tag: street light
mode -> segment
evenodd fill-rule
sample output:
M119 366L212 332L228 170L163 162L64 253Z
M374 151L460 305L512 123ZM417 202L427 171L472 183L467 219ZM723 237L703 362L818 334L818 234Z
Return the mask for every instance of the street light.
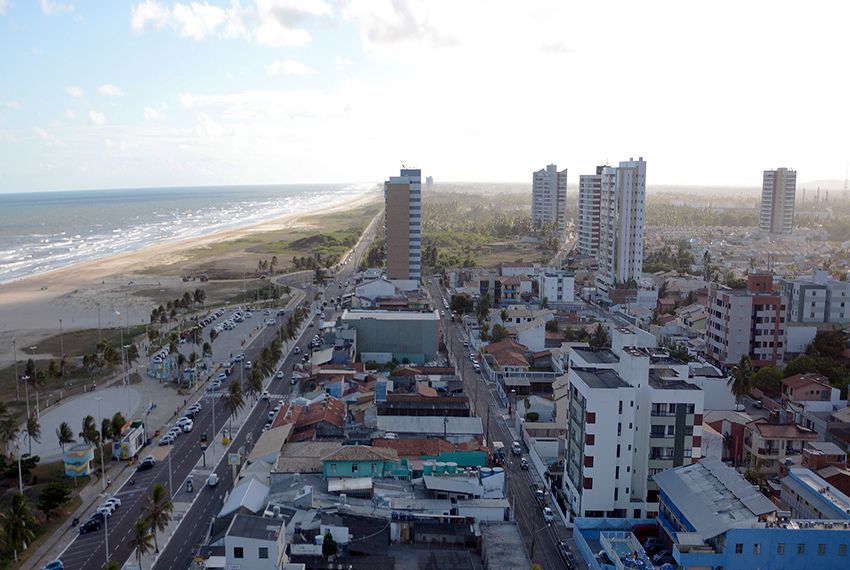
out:
M35 386L36 392L36 415L40 417L39 414L39 405L38 390L38 386L36 382ZM37 346L31 346L30 348L32 356L33 363L35 364L35 360L34 357L35 351L37 348ZM29 408L28 410L28 418L29 416Z
M102 488L105 492L106 488L106 477L104 465L103 448L103 442L102 433L101 433L98 444L100 448L101 464L101 472ZM102 423L103 421L101 409L101 404L102 396L96 396L95 399L98 404L98 415L100 424L102 430Z
M545 529L550 527L551 523L546 522L544 526L537 530L532 533L532 540L530 556L533 561L536 538L537 534L538 534Z
M19 399L19 380L17 368L17 360L16 339L14 338L12 339L13 353L14 368L16 387L16 401L20 400Z

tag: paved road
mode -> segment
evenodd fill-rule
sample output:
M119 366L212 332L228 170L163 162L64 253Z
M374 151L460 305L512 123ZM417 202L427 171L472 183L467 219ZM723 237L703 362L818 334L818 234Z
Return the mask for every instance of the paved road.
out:
M131 552L127 544L133 523L141 516L146 504L146 495L155 482L161 483L168 487L169 476L168 461L160 460L153 469L135 474L135 484L125 483L115 495L122 500L122 505L99 532L78 536L60 557L67 570L87 570L103 567L106 557L106 543L105 536L108 532L108 557L122 564L129 558ZM209 398L205 395L200 398L203 408L200 414L195 418L193 431L178 438L174 445L166 447L152 446L144 450L142 454L152 454L158 456L171 456L171 480L174 487L181 485L201 457L200 436L205 432L211 440L221 428L228 414L220 398ZM265 327L262 332L245 350L246 358L257 361L261 348L278 333L275 327ZM214 431L212 405L215 404L216 426ZM240 370L234 370L230 378L240 378Z
M532 468L524 471L520 468L517 456L509 455L505 466L508 482L508 496L517 522L530 553L533 545L532 561L539 564L545 569L561 569L565 567L559 553L558 539L569 539L569 533L557 514L555 524L547 525L543 518L542 510L531 488L532 483L543 486L540 477ZM462 345L465 335L461 323L451 323L448 312L442 321L447 348L453 353L457 366L457 370L464 383L466 393L472 401L477 413L483 420L488 442L501 441L505 444L507 454L514 439L504 419L505 412L496 397L480 374L475 372L468 356L470 350ZM442 307L442 298L451 299L435 284L430 284L430 290L436 304ZM547 494L547 504L552 507Z
M169 541L154 567L155 570L187 569L206 541L210 523L223 506L225 493L233 487L232 471L230 467L223 463L215 470L221 482L214 489L204 485L195 486L200 494ZM327 295L338 295L354 286L353 277L360 259L374 235L374 223L366 232L366 239L361 240L355 247L354 251L339 268L336 277L337 287L328 287ZM237 449L246 443L248 433L252 434L252 441L257 441L267 420L268 407L261 400L243 423L230 449ZM280 369L284 371L284 379L273 379L268 388L274 402L275 397L289 394L291 389L291 372L293 365L300 361L301 357L290 352ZM314 318L298 343L302 353L307 353L306 346L318 329L319 318ZM306 302L310 303L318 290L308 286ZM338 287L348 280L352 281L348 287ZM246 350L246 356L250 358L251 353Z

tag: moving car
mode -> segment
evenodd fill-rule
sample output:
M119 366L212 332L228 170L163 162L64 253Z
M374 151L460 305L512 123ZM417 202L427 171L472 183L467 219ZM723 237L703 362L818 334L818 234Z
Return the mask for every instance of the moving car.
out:
M207 480L207 482L208 486L213 487L217 486L219 479L217 474L213 472L214 473L211 473Z
M156 463L155 459L151 456L147 456L140 462L137 468L137 471L143 471L152 469Z
M280 370L275 374L276 379L282 379L284 378L284 374L282 370Z
M529 468L529 464L527 459L526 458L522 458L520 462L520 466L521 470L528 470Z
M64 570L64 565L62 561L57 559L52 561L45 566L44 566L42 570Z
M261 399L264 400L268 400L270 399L270 395L268 391L266 390L264 390L261 395Z
M514 441L512 444L511 450L514 455L521 455L522 451L522 449L521 445L518 441Z
M545 522L549 523L554 522L555 519L554 514L551 508L547 506L543 507L543 517Z

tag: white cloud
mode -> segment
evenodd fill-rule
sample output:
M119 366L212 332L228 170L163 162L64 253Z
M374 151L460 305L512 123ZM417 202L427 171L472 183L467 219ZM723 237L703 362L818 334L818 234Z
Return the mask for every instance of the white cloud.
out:
M52 139L51 135L43 128L41 127L36 127L35 126L34 131L42 140L48 141Z
M345 57L337 55L335 58L335 64L341 66L349 65L351 64L351 60Z
M67 89L68 94L72 97L77 98L81 98L84 96L84 92L82 88L75 86L69 86Z
M98 112L94 111L90 111L89 116L91 124L97 126L101 126L106 124L106 118L105 114Z
M144 119L147 121L160 121L164 119L164 114L159 110L153 107L145 106L143 113Z
M40 5L43 13L47 15L52 15L60 13L69 13L74 11L74 5L70 3L56 2L49 0L40 0Z
M274 62L267 67L267 74L273 76L277 75L300 76L312 75L316 74L316 70L298 61L286 59L288 60L279 60Z
M22 107L21 103L15 100L10 100L8 101L0 102L0 107L13 110L18 110Z
M66 109L65 114L66 118L73 120L76 116L76 112L72 109Z
M205 2L194 1L189 3L175 2L171 6L159 0L146 0L133 6L130 19L131 29L141 31L148 27L156 29L168 28L174 30L179 36L196 40L202 40L214 37L220 38L243 39L262 45L280 47L292 47L305 45L311 41L310 33L298 25L306 17L329 17L332 12L330 5L321 0L257 0L244 6L234 0L227 9Z
M110 84L105 84L98 87L98 92L102 95L112 97L120 97L124 95L124 91L118 87L114 85Z
M210 116L205 113L200 113L197 118L197 122L195 128L195 132L199 137L206 138L216 138L222 136L225 131L221 124L213 120Z
M10 0L0 0L0 16L5 15L6 12L10 3Z

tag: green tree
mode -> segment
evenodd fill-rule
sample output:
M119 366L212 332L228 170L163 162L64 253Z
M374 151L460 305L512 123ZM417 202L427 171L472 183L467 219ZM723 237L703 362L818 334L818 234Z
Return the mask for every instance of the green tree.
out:
M495 324L493 327L492 333L490 336L490 340L495 343L508 338L509 334L507 329L503 325L499 324Z
M459 294L452 297L450 306L452 311L462 314L466 314L472 312L474 306L470 296L463 294Z
M537 422L539 418L539 414L536 412L530 411L532 412L527 412L525 417L526 421L531 422Z
M811 345L815 351L816 355L836 360L841 358L844 350L847 349L848 337L841 329L830 331L818 331Z
M248 380L247 389L248 394L252 399L256 397L256 395L262 392L263 382L263 375L258 368L253 368Z
M65 445L72 443L76 441L73 433L68 423L63 421L56 430L56 434L64 455Z
M11 502L4 512L0 513L0 527L3 533L6 548L16 553L23 552L32 541L35 535L36 521L23 494L16 492L12 496Z
M322 545L322 554L327 557L334 556L337 552L337 545L330 531L326 531Z
M142 566L141 561L143 556L151 552L154 548L154 544L155 536L152 530L150 521L146 518L141 518L135 522L131 530L131 535L127 545L135 551L135 555L138 567L141 570Z
M54 510L66 504L70 499L70 490L67 484L63 482L51 482L41 489L39 493L38 500L39 508L49 515Z
M18 436L19 430L17 421L10 413L5 413L0 416L0 443L3 451L8 451L10 445Z
M99 439L99 434L97 431L96 423L92 415L88 415L83 419L81 437L88 443L96 443Z
M120 570L121 566L120 567L119 563L114 560L109 560L105 566L104 565L104 570Z
M111 433L113 438L117 439L122 433L123 428L126 423L126 419L124 417L120 412L116 412L111 419Z
M36 416L30 416L27 420L25 428L27 436L29 448L29 454L32 455L32 441L41 442L41 431L40 424Z
M113 439L114 435L112 431L112 422L110 418L103 418L101 424L101 429L100 433L103 443Z
M229 413L230 422L232 430L232 421L233 417L245 404L242 387L238 380L234 380L230 382L227 393L224 394L223 399Z
M148 503L146 509L146 518L145 523L153 530L164 531L168 524L173 508L173 504L167 494L165 487L160 483L155 483L152 489L151 494L148 498ZM153 534L155 550L159 553L158 544L155 532Z
M559 332L559 325L557 320L556 319L552 319L552 320L546 322L545 328L547 332L552 332L556 333Z
M607 346L609 342L609 338L607 328L602 323L598 323L591 335L589 343L593 347L598 348L602 348Z
M733 367L732 374L727 383L736 399L736 404L740 405L742 398L751 392L754 373L752 363L748 355L742 355L737 365Z
M754 374L752 383L754 387L764 390L775 392L779 391L781 387L781 381L783 377L782 371L775 367L769 365L761 368Z
M477 313L479 321L483 321L487 319L490 309L492 305L492 299L489 293L485 293L480 299Z

